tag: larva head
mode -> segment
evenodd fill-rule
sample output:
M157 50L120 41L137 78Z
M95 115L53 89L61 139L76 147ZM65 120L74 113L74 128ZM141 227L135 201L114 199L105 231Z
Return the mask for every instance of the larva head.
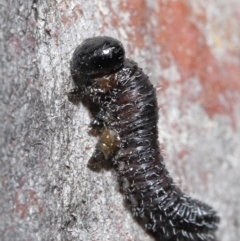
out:
M95 37L87 39L80 45L76 49L73 54L71 62L71 72L74 80L79 79L80 76L86 76L103 75L111 73L116 71L122 67L124 60L125 56L125 52L121 42L113 38L105 36L98 36L100 37Z

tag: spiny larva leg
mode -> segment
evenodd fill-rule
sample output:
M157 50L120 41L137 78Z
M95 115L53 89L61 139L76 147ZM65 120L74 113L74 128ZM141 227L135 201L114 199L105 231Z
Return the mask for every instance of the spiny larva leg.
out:
M76 87L72 89L68 92L67 96L68 94L68 98L70 101L79 100L81 99L83 90L81 89L83 88L77 87Z
M113 121L113 117L110 111L107 111L103 109L101 109L94 117L90 124L90 127L97 128L102 128L107 125Z
M104 121L100 119L94 118L89 125L90 127L95 128L99 128L99 129L103 128L104 124Z

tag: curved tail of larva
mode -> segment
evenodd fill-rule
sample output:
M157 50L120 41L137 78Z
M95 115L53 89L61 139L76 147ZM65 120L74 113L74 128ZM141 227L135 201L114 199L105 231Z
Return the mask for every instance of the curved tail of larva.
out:
M158 236L158 241L216 241L215 234L219 220L220 220L216 212L208 205L202 202L192 198L183 193L177 185L175 185L164 165L162 156L159 153L159 159L157 158L153 161L136 164L136 162L131 162L131 158L129 158L129 162L125 171L119 170L119 176L122 177L122 188L126 199L130 200L130 204L133 215L139 220L141 219L146 229L151 231ZM123 156L117 158L120 164Z
M178 196L174 201L170 194L169 200L164 207L159 207L159 212L156 212L154 218L159 220L156 223L156 231L162 238L158 240L165 241L216 241L215 232L217 228L217 224L220 220L217 215L216 211L206 204L198 200L190 198L189 196L183 195Z
M160 185L156 186L156 190L161 191L165 190L165 195L162 195L160 199L153 199L153 204L158 206L158 210L159 211L155 210L154 220L155 218L156 230L161 233L165 239L161 239L167 241L171 240L178 241L216 241L215 232L220 219L215 210L210 206L201 201L192 198L182 192L178 186L174 184L172 179L168 173L166 169L167 175L162 179L165 179L165 185L163 180ZM162 157L159 158L162 160Z

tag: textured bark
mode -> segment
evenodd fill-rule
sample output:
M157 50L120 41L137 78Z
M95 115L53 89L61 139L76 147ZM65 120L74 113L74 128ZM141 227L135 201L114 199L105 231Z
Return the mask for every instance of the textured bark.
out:
M81 104L75 106L67 100L66 92L71 86L69 63L73 50L84 38L100 35L108 35L118 38L126 48L127 56L140 63L147 73L151 73L151 81L163 89L158 90L161 122L159 126L166 164L175 180L182 184L187 192L194 193L196 197L211 204L222 216L221 224L218 232L219 240L230 241L240 241L240 193L239 189L240 171L240 124L240 42L239 16L240 2L236 0L218 0L211 4L208 0L182 1L156 1L148 0L110 1L106 0L92 1L79 0L59 1L36 0L32 1L16 0L2 0L0 4L0 62L1 66L0 115L0 240L71 240L148 241L153 240L131 217L118 190L115 172L103 170L97 174L87 168L87 162L92 153L96 139L88 133L89 113Z

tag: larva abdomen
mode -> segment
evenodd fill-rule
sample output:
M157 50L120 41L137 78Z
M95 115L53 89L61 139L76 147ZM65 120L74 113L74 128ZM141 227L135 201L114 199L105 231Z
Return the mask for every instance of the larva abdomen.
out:
M142 221L145 228L153 232L159 241L215 241L215 232L219 218L214 210L208 205L187 196L176 186L165 167L159 148L157 123L158 119L158 111L155 91L147 76L134 62L125 58L125 52L121 43L115 39L105 36L85 40L74 53L71 64L71 70L74 81L78 88L69 93L69 98L79 97L89 106L93 116L92 126L100 130L100 139L94 155L90 158L91 163L99 162L100 157L105 161L112 162L119 176L120 187L125 197L134 216Z
M124 124L121 124L121 118L115 127L121 138L125 140L124 144L116 155L114 159L117 164L119 161L126 162L124 170L119 171L119 176L127 179L129 184L123 191L127 199L134 200L133 213L137 216L145 215L150 221L146 222L146 227L155 232L159 229L166 240L173 238L188 240L214 240L213 232L216 228L215 222L219 222L215 212L209 207L191 199L183 194L173 181L165 167L161 156L157 139L157 104L155 94L152 87L146 77L142 72L142 78L145 81L139 81L139 70L137 79L131 78L131 83L125 83L120 95L119 99L126 99L125 95L136 97L136 95L131 94L131 90L132 82L136 82L135 86L137 90L142 90L139 95L140 101L135 98L133 99L129 98L129 104L131 108L121 108L121 103L116 116L122 116L126 115L128 119L136 118L134 124L128 125L124 128L117 128L124 125L127 120L123 119ZM133 102L142 102L139 106L146 106L146 108L138 108L139 105L134 105ZM151 98L144 93L152 93ZM142 133L149 134L148 136L142 136ZM141 209L141 215L136 211ZM120 154L125 153L124 158ZM144 171L139 174L139 170ZM138 202L138 208L135 207ZM128 137L125 138L126 133Z

